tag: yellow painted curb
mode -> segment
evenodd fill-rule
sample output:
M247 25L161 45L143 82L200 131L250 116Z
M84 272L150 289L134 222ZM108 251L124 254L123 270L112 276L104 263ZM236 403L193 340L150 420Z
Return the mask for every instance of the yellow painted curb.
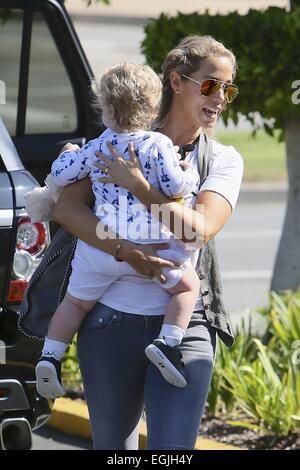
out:
M89 420L89 416L87 406L82 402L77 401L64 398L60 398L55 401L53 408L51 416L48 422L49 425L61 430L67 433L82 437L91 439L91 430Z
M61 398L56 400L53 408L51 417L48 424L69 434L91 439L91 431L87 406L84 402L79 402L65 398ZM212 440L198 437L196 443L195 450L243 450L243 449ZM146 434L147 436L146 424L143 419L140 426L139 447L141 449L145 449L146 445Z

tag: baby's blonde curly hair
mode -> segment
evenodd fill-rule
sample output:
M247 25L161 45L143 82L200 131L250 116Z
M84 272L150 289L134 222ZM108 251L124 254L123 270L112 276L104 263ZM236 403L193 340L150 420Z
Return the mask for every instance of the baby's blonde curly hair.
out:
M153 69L148 66L129 63L120 63L109 68L102 77L98 89L95 91L104 115L109 116L109 125L111 122L115 130L122 132L130 132L143 129L147 130L151 129L154 120L158 113L160 105L162 90L162 84L160 79Z

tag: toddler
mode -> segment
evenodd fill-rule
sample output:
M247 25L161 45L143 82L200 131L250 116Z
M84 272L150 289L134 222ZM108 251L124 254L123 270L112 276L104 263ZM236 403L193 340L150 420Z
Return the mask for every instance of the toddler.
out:
M171 140L160 133L150 131L159 109L162 86L158 75L148 66L125 63L111 67L103 76L100 83L99 94L103 122L107 128L100 136L89 142L80 150L66 150L53 162L51 173L52 183L61 188L89 175L95 197L94 211L98 218L121 238L125 238L140 244L168 241L170 245L167 250L158 251L159 256L177 262L180 267L163 269L167 284L161 285L171 296L159 337L145 349L146 355L158 368L168 382L178 387L184 387L187 381L179 346L189 323L199 291L199 279L194 269L199 250L189 249L172 235L129 191L112 183L98 182L99 178L106 177L106 172L94 151L100 151L108 155L107 142L111 142L124 159L128 159L128 143L133 142L145 178L154 186L170 198L183 197L186 204L191 201L193 192L198 192L200 186L199 175L190 168L182 169ZM43 347L42 356L36 366L37 389L41 396L53 399L64 394L60 374L61 360L68 345L83 319L99 300L106 289L119 277L125 275L136 275L135 270L128 264L114 257L78 240L66 295L54 315Z

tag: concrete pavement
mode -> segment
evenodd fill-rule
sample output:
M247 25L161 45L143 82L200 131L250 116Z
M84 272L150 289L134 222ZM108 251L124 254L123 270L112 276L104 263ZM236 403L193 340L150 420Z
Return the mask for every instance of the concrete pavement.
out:
M239 203L252 203L264 201L265 202L270 202L274 203L284 201L286 200L288 188L288 184L284 182L244 182L242 184L239 196Z

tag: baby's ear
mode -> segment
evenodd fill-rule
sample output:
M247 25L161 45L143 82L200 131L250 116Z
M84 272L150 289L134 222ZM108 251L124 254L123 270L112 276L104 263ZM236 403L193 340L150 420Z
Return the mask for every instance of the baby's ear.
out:
M115 120L115 108L110 104L106 104L104 101L102 108L102 121L103 123L107 128L116 129L118 128L117 124Z
M106 109L108 116L111 121L114 121L115 117L115 107L114 109L113 105L109 104L110 105L106 105Z

